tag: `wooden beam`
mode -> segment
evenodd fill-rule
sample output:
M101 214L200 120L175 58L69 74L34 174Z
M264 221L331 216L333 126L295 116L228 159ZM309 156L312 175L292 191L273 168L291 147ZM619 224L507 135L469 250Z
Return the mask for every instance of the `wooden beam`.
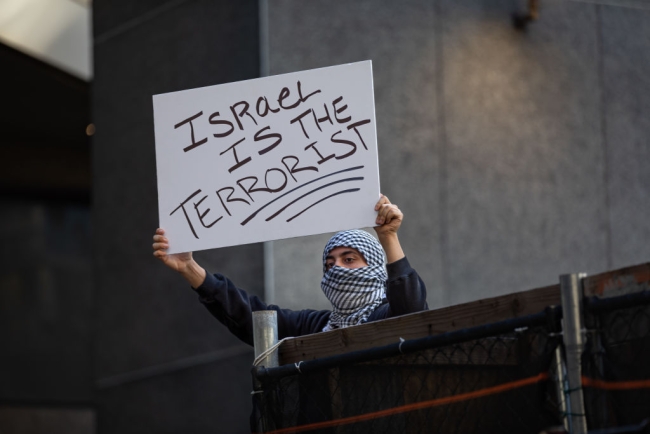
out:
M587 277L584 281L584 295L587 297L595 296L601 298L606 298L638 292L646 290L650 290L650 263L636 265Z
M287 340L280 346L279 353L280 364L285 364L314 359L395 343L401 338L408 340L481 325L540 312L548 306L560 304L560 293L559 284L547 287L485 299L440 309L422 312L323 333L303 336Z
M293 363L356 351L398 342L400 338L408 340L491 323L517 317L538 313L548 306L560 304L560 292L559 285L545 287L476 301L440 309L412 314L353 327L289 339L281 345L279 355L281 364ZM646 263L587 277L584 282L584 296L608 297L626 294L650 289L650 263Z

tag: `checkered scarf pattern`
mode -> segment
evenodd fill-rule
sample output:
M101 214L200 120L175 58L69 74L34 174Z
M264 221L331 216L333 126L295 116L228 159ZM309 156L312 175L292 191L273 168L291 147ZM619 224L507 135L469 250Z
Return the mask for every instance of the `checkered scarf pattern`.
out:
M324 275L321 283L321 287L325 295L332 304L333 308L328 324L324 327L323 331L335 329L363 323L380 304L385 296L385 290L387 279L387 274L385 265L386 259L384 251L378 241L370 234L361 230L350 230L336 233L328 242L323 253L323 265ZM354 269L335 266L326 271L326 258L330 251L338 247L351 247L356 249L361 253L369 266Z

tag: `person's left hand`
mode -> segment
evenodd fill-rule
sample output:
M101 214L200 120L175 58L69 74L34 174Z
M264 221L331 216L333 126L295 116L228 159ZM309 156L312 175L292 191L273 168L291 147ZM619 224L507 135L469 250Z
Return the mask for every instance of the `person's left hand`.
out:
M387 197L383 193L375 206L375 211L378 212L376 220L377 225L374 229L379 237L394 234L396 234L403 220L403 214L397 205L391 203Z

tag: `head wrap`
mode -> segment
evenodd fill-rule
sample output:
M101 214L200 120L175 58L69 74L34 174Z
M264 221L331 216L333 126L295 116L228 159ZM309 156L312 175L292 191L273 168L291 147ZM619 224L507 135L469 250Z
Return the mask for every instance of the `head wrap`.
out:
M385 264L386 260L384 250L376 239L367 232L359 230L348 230L336 234L329 240L323 252L323 265L324 275L321 283L321 287L325 295L332 304L333 308L328 324L324 327L323 331L355 325L365 322L372 312L381 304L385 294L387 275ZM350 269L338 266L334 266L327 271L326 266L326 258L331 251L338 247L350 247L360 251L368 265L360 268Z

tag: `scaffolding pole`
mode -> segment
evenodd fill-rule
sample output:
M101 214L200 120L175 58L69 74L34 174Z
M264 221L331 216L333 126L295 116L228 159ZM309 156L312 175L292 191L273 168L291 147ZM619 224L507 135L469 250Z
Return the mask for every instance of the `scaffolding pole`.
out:
M584 400L581 379L581 358L584 347L582 305L582 279L587 275L582 274L568 274L560 276L560 282L563 316L563 339L565 351L566 369L566 380L567 386L565 390L567 413L569 425L569 432L573 434L587 434Z
M278 339L277 312L275 310L253 311L253 326L254 348L255 359L277 343ZM268 367L277 367L279 364L278 351L273 351L265 357L259 365Z

